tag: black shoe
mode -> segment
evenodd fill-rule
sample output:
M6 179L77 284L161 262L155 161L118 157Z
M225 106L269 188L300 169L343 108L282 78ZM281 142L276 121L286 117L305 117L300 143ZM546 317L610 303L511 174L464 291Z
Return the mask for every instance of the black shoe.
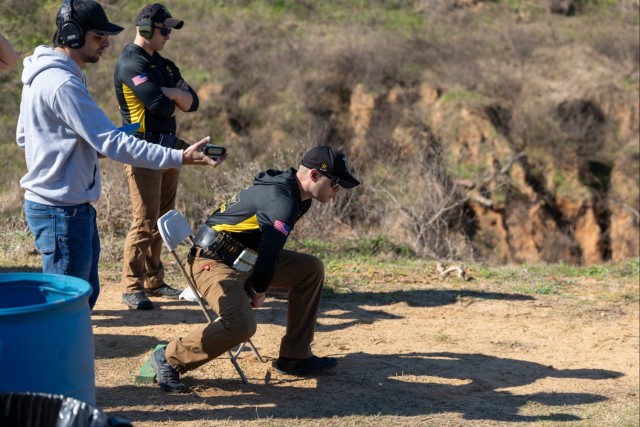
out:
M184 384L180 382L179 373L172 367L168 364L165 357L166 349L165 347L161 347L153 352L150 358L151 365L156 372L158 385L165 391L183 393L188 391L188 389Z
M275 367L276 372L283 374L299 376L304 376L318 374L322 373L337 366L338 362L336 358L328 357L322 357L312 356L306 359L295 359L283 357L282 356L277 359Z
M161 287L145 289L145 293L150 296L158 297L162 297L170 299L178 299L182 291L177 289L175 289L168 285L163 283Z
M131 309L138 310L148 310L153 309L153 305L151 301L147 297L144 292L136 292L132 293L123 293L122 301Z

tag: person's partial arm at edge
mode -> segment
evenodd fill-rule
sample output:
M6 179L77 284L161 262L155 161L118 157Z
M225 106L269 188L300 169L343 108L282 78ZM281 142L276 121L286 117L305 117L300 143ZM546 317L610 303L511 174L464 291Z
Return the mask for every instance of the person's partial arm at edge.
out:
M10 42L7 39L1 32L0 34L0 70L4 71L9 69L15 66L17 62L18 56Z

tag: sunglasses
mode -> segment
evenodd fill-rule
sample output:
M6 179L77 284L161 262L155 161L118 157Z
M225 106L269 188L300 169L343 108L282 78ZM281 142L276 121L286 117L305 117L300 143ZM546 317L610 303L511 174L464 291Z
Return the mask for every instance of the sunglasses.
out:
M100 44L102 44L109 39L109 35L107 34L103 34L92 32L87 32L90 34L94 37L95 41L99 43Z
M172 30L172 29L164 27L160 27L156 26L155 28L157 28L162 36L165 37L169 36L171 34Z
M340 184L339 181L340 181L339 178L333 176L327 173L323 172L321 172L324 176L331 180L331 187L334 189L338 188Z

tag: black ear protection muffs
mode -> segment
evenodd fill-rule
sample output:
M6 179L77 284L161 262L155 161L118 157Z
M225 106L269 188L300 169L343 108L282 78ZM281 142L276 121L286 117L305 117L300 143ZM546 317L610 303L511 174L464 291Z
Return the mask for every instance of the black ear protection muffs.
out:
M141 36L147 39L152 39L155 27L154 23L152 20L152 16L145 15L138 25L138 31Z
M57 19L60 40L64 45L74 49L82 47L85 41L85 35L81 25L73 17L74 12L73 9L73 0L64 0L59 12Z

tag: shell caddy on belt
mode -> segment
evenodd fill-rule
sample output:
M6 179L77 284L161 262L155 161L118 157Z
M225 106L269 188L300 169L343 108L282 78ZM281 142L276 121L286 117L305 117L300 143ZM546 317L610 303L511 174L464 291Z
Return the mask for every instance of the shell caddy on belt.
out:
M219 260L238 271L247 272L252 270L258 257L258 252L241 244L228 233L223 231L217 232L205 223L199 229L194 238L194 246L191 251L193 256L199 247L202 249L200 256Z

